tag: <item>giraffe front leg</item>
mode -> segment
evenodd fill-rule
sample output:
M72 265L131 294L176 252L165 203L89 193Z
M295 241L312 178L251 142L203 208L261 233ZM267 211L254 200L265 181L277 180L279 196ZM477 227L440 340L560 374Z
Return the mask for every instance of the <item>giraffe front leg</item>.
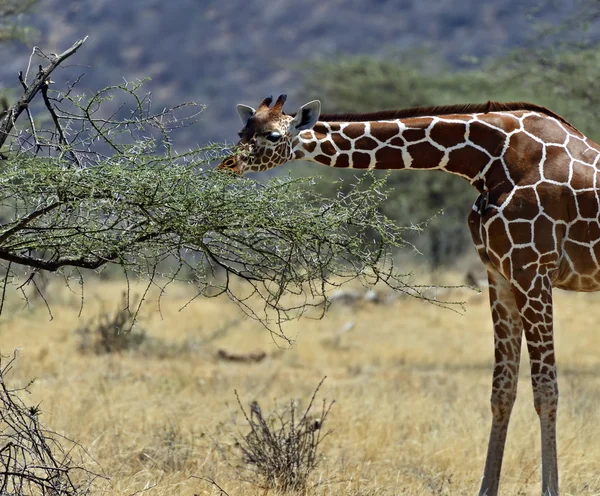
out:
M556 426L558 403L558 389L553 336L553 322L552 289L550 277L546 274L537 274L530 277L523 277L514 288L515 299L520 307L529 354L534 401L535 408L540 420L541 432L542 467L542 496L558 496L558 477L556 435Z
M522 334L522 323L511 287L507 280L500 274L488 271L490 303L494 328L495 361L491 397L492 423L483 478L479 496L496 496L498 492L503 455L508 427L513 405L516 397Z

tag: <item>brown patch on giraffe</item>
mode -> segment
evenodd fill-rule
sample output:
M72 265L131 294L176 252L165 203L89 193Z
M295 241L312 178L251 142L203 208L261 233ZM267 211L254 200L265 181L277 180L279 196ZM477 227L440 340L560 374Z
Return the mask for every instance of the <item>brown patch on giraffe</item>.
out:
M569 189L561 185L556 185L545 182L538 185L536 189L539 195L543 200L541 206L543 210L551 219L558 220L567 221L575 215L576 209L576 199L574 193Z
M415 128L424 129L429 127L433 120L431 117L427 117L419 117L407 119L405 122L406 128Z
M599 173L595 175L594 182L592 186L592 187L600 193L600 173Z
M329 132L323 133L314 132L314 135L317 142L320 142L324 140L329 138L330 135Z
M301 159L305 157L305 153L302 151L296 151L294 155L295 159Z
M373 150L379 147L381 145L377 141L372 138L368 136L363 136L355 141L354 145L356 150Z
M579 193L575 196L577 203L579 213L581 217L588 219L596 219L600 210L600 206L598 205L598 201L595 196L594 192L588 192L584 193Z
M501 129L508 133L512 132L520 128L520 122L516 118L509 116L505 115L501 115L494 113L489 113L478 116L478 120L484 122L488 123L493 126Z
M372 122L370 125L370 134L377 139L382 142L386 142L390 139L396 136L400 133L398 124L392 123Z
M369 168L371 159L371 155L366 153L356 151L352 153L352 163L354 168L364 169Z
M468 140L485 149L491 156L496 157L500 156L507 137L502 131L491 128L483 123L476 121L469 124L469 135Z
M575 190L579 190L592 188L594 183L595 173L597 172L596 168L589 165L583 164L580 162L574 162L571 164L572 174L572 178L570 184Z
M513 266L512 259L509 257L505 257L502 261L500 265L502 271L506 278L509 279L512 277L513 271Z
M443 147L448 148L464 143L465 139L466 127L466 123L454 123L456 122L448 123L440 120L430 131L430 138Z
M332 157L321 154L319 154L313 159L316 161L321 164L330 166L331 164L331 158Z
M489 163L490 159L485 153L473 147L469 146L453 150L449 154L449 159L448 163L445 167L446 170L468 176L472 178L476 177L484 168Z
M532 309L531 307L528 307L522 311L522 318L528 322L535 324L540 320L540 314ZM533 358L536 362L536 363L531 363L532 374L536 374L533 371L536 366L538 361L541 356L541 351L538 346L529 350L530 358ZM533 336L529 335L528 338L529 341L533 337L535 341L540 341Z
M556 287L560 288L561 289L569 290L578 289L579 285L579 278L576 274L572 273L566 277L566 279L557 284Z
M510 257L514 264L516 270L538 260L538 254L532 247L526 246L528 247L514 247ZM536 247L537 245L537 239L536 241Z
M496 322L500 320L505 321L509 318L509 314L507 310L504 306L500 305L496 305L493 309L492 314L493 320ZM504 326L501 326L503 331L504 331L504 335L498 336L500 339L504 339L508 337L508 332L507 334Z
M521 131L511 136L508 148L504 155L505 162L511 171L512 179L517 183L521 183L522 180L526 178L525 184L531 184L539 181L540 177L539 168L535 166L541 162L544 150L543 145L526 134Z
M564 242L564 247L567 254L573 265L575 271L580 274L584 274L589 272L590 267L595 267L596 265L590 248L573 242L568 239Z
M509 348L506 342L499 340L495 347L496 361L498 362L502 361L503 358L507 356L509 352ZM497 387L501 387L501 377L498 373L499 377L496 379L499 381ZM504 338L499 338L502 339Z
M408 153L412 156L413 160L411 167L415 169L437 167L444 156L445 152L436 148L431 144L427 142L423 142L413 145L409 145L407 149Z
M515 244L527 244L533 242L533 227L531 222L522 222L516 221L509 224L509 233L512 239Z
M502 256L510 251L511 245L509 239L506 237L505 232L506 227L504 221L497 216L488 226L487 231L487 246L495 253Z
M322 122L317 122L313 128L312 127L312 131L317 137L317 139L322 139L320 138L330 134L329 127L324 125Z
M565 149L562 147L551 145L546 148L546 159L543 166L543 171L545 179L556 181L562 183L567 183L569 175L569 165L571 160Z
M527 117L524 121L524 127L530 132L543 139L544 142L548 144L554 144L563 145L565 142L567 137L567 133L563 127L559 123L552 119L547 117L535 117Z
M344 135L349 138L354 139L361 137L365 134L365 125L362 123L350 123L340 132Z
M350 165L349 155L347 154L341 154L336 157L334 166L337 167L344 168L348 168Z
M590 221L578 220L569 227L568 235L569 239L582 243L588 243L592 240L600 239L600 227L596 221Z
M487 264L492 267L496 270L500 267L500 263L501 265L500 259L495 253L490 251L491 250L487 250L485 251L486 259L489 260Z
M269 158L271 158L273 155L273 150L269 148L265 151L264 155Z
M598 282L594 277L586 275L582 275L579 279L578 291L587 292L597 291L599 286Z
M543 254L550 253L556 253L555 250L557 249L556 242L553 235L554 233L554 224L551 220L544 216L539 216L535 221L533 225L533 236L535 240L535 245L538 251Z
M595 220L591 221L583 220L579 220L569 226L569 239L583 243L588 243L593 240L600 239L600 228Z
M473 116L471 114L459 113L454 113L452 114L448 114L444 115L444 119L457 121L460 120L465 122L472 120Z
M597 148L594 143L590 143L576 137L571 137L567 147L572 156L576 159L584 163L589 164L593 164L596 160L600 152Z
M496 159L488 166L486 174L484 178L484 182L489 191L488 203L494 205L499 206L503 204L512 189L512 185L506 178L504 167L500 159Z
M531 299L529 302L530 307L536 312L541 313L543 312L545 307L544 303L538 300Z
M317 144L315 141L310 141L312 142L305 143L303 146L303 147L309 154L314 152L316 148Z
M402 131L402 136L406 142L413 142L420 141L426 138L426 133L425 129L406 129Z
M407 143L405 139L401 136L399 136L394 138L389 142L389 146L390 145L398 147L404 147Z
M504 207L504 215L509 222L517 220L521 220L525 219L532 220L538 215L538 199L535 191L533 187L524 187L512 196L509 204Z
M538 262L540 266L552 266L557 265L558 261L558 254L555 252L544 253L539 259Z
M351 150L352 146L352 142L347 138L345 137L340 133L334 133L331 137L334 142L338 148L342 151L347 151Z
M332 156L338 153L332 141L328 139L326 139L320 143L320 148L322 153L326 155Z
M376 163L376 168L381 169L401 169L405 167L403 159L401 150L387 147L384 147L376 151L375 155Z

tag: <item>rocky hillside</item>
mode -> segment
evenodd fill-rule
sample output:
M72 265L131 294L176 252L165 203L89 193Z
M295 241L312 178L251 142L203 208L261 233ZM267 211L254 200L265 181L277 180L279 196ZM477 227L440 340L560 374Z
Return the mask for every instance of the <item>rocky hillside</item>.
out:
M477 0L439 0L432 2L417 0L307 0L303 1L279 0L275 2L239 0L41 0L35 11L26 21L37 27L40 33L37 44L47 52L61 52L79 37L90 35L89 41L71 62L77 65L62 73L63 77L86 73L81 87L96 89L128 79L151 77L148 89L152 91L157 107L194 99L209 105L202 122L195 126L187 144L234 139L239 124L234 105L241 101L254 106L267 94L288 93L290 109L302 103L297 95L302 73L300 63L307 59L357 53L389 56L424 46L437 53L452 66L459 66L473 60L501 54L528 41L532 35L530 13L519 0L484 2ZM19 89L15 73L26 66L31 47L21 46L5 48L2 54L5 63L0 74L2 84ZM566 3L552 1L552 8L536 14L550 24L566 13Z

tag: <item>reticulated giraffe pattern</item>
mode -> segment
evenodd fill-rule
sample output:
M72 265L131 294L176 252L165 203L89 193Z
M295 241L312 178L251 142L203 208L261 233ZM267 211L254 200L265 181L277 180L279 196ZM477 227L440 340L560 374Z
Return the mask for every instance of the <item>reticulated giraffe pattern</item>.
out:
M508 423L516 396L522 336L526 341L530 363L535 408L540 418L542 445L542 491L544 495L558 496L558 478L556 444L556 423L558 391L553 334L552 287L580 291L600 291L600 184L599 171L600 147L587 138L563 118L542 107L525 103L471 105L379 112L368 114L321 114L318 100L305 105L294 115L283 113L284 95L271 107L271 98L263 100L257 110L241 105L237 107L244 124L236 152L219 165L238 172L266 170L298 158L330 166L363 169L443 170L468 180L479 192L468 220L474 243L488 271L490 303L494 328L495 360L492 387L492 425L480 495L497 495Z

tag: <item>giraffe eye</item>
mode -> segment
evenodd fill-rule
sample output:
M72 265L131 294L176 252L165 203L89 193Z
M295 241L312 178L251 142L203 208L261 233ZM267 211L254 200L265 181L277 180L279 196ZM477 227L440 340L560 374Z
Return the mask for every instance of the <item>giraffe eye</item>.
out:
M271 141L272 142L276 142L281 138L281 134L279 132L273 131L266 136L267 140Z

